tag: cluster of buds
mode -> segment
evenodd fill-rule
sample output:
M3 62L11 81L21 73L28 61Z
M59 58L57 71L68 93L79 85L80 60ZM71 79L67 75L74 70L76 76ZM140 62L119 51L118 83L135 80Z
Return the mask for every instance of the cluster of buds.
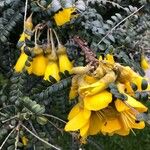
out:
M142 129L146 126L144 120L138 118L143 115L147 112L148 108L140 102L140 100L136 98L136 92L143 92L147 93L150 89L150 85L148 84L147 80L135 72L128 66L124 66L120 64L115 62L113 55L107 54L104 59L100 56L99 60L99 64L97 68L93 71L92 66L88 65L84 67L75 67L70 71L75 74L72 80L72 85L69 96L71 100L72 99L78 98L78 103L73 107L68 116L68 122L65 127L65 131L72 132L70 131L75 131L79 132L81 137L85 140L89 135L94 135L99 133L111 135L116 134L123 136L130 134L130 129L134 133L133 129Z
M37 25L33 30L32 17L31 15L26 21L25 24L25 29L26 29L22 34L19 40L19 44L21 45L21 53L19 58L14 68L16 72L20 72L24 69L26 69L27 70L29 74L33 74L39 76L43 76L44 80L49 80L50 75L58 81L60 80L59 72L65 73L64 72L66 69L69 73L72 68L72 63L67 56L66 47L61 44L59 40L58 36L55 30L47 28L47 44L45 44L41 45L37 44L37 38L38 40L41 33L39 32L37 32L43 28L39 25ZM31 37L32 35L28 33L35 33L35 38L34 45L35 45L33 48L29 47L26 46L25 41L26 39L31 40ZM55 46L54 41L53 34L55 35L57 42L57 49Z

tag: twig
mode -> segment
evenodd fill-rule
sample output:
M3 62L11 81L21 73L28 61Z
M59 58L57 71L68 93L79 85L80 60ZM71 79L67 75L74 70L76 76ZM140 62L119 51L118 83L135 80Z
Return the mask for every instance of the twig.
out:
M48 121L49 123L57 129L57 130L61 132L62 135L63 131L63 130L57 127L54 123L49 120Z
M0 150L2 150L3 147L6 142L11 135L16 129L16 127L12 129L12 130L8 135L3 142L0 147Z
M57 150L61 150L61 149L49 143L41 138L35 134L25 126L22 124L21 126L28 132L34 136L36 138L50 147L51 147Z
M78 36L74 36L73 39L78 45L81 49L83 52L84 53L86 62L90 64L90 66L94 66L94 69L96 69L99 64L98 58L97 60L96 58L96 54L94 54L94 53L89 47L86 41L85 41Z
M29 123L32 129L36 135L38 135L31 121L29 121Z
M66 124L66 121L63 120L55 116L47 114L43 114L43 116L45 116L53 118L58 120Z
M19 139L19 131L17 131L17 135L15 139L16 139L15 144L15 149L13 150L17 150Z
M24 20L24 32L25 30L25 23L27 16L27 10L28 4L28 0L26 0L25 5Z
M144 5L142 6L138 9L125 18L115 26L103 37L97 45L99 45L111 32L112 34L113 29L114 30L121 24L125 21L136 13L144 7Z
M2 123L5 123L18 117L17 115L14 116L6 120L2 121Z

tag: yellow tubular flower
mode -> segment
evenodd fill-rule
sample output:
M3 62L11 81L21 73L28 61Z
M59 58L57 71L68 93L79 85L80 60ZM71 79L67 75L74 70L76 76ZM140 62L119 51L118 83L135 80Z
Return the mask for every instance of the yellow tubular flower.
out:
M58 51L57 49L59 64L60 72L63 72L63 74L66 69L69 73L70 72L73 66L72 62L70 61L67 55L66 50L66 49L63 45L59 44L58 47Z
M98 81L90 85L81 87L79 88L79 92L82 96L82 94L87 96L96 94L106 89L110 83L114 82L115 81L117 77L114 71L111 71L109 72L102 78Z
M74 16L73 14L72 16L73 11L74 13L76 9L74 8L64 8L64 9L60 11L54 15L54 19L57 25L57 26L61 26L70 21Z
M60 80L59 71L58 65L56 61L49 61L49 62L46 68L44 76L44 80L48 80L49 82L49 76L52 76L54 78L58 81Z
M32 73L38 76L43 76L45 73L46 67L48 63L48 59L44 56L42 55L44 54L41 54L37 56L33 59L32 66Z
M84 107L89 110L93 110L94 111L102 109L108 106L109 104L112 100L112 95L111 93L107 91L102 91L104 92L101 92L97 94L90 96L86 96L84 99Z
M49 62L46 68L44 76L44 80L48 80L49 82L49 76L51 76L57 80L58 82L60 80L59 71L58 63L57 62L57 58L56 51L53 39L53 36L51 30L50 31L51 35L50 33L51 39L51 45L52 47L50 51L52 51L50 52L52 53L47 56L49 61Z
M148 61L144 55L142 55L141 58L141 67L145 70L149 69L150 67L150 65Z
M22 72L23 69L25 65L25 63L27 60L28 57L23 51L18 59L16 64L14 68L16 72Z

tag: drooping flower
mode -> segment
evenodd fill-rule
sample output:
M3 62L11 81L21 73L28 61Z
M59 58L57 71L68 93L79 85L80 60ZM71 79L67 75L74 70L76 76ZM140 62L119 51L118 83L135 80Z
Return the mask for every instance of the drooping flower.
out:
M48 63L48 59L42 54L41 54L37 56L33 59L32 66L32 73L38 76L43 76L45 73L46 68Z
M67 55L66 47L61 44L59 40L58 36L55 30L53 30L55 34L57 40L58 46L57 52L58 56L58 59L60 72L64 73L64 71L68 71L70 74L72 67L73 69L73 64L72 63L69 59Z
M44 80L48 80L49 82L49 76L51 76L57 80L58 82L60 79L59 72L59 68L57 60L58 60L56 53L56 50L53 39L52 31L50 30L51 45L51 51L50 49L51 53L47 56L48 58L48 64L45 70L44 76Z
M72 62L70 61L68 57L66 52L66 48L64 46L60 45L58 47L58 51L57 49L59 64L60 72L64 72L66 69L69 73L70 72L73 66Z
M64 8L64 9L59 11L59 12L54 15L54 19L57 25L57 26L61 26L68 22L74 17L76 16L72 14L74 13L76 9L72 7L70 8Z
M25 63L27 60L28 56L23 52L22 52L19 57L14 68L16 72L22 72L23 69L25 65Z

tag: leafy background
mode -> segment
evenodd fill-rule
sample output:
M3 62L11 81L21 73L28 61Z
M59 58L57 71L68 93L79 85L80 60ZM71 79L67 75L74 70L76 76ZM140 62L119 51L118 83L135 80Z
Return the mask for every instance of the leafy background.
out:
M16 46L20 35L23 29L23 23L25 0L1 0L0 3L0 143L2 143L11 130L10 126L16 126L20 120L21 122L33 132L45 140L65 150L67 149L71 149L75 150L80 148L88 150L106 149L121 150L132 149L143 150L148 150L150 142L150 130L148 125L143 131L135 131L136 136L131 133L130 135L125 137L113 136L112 137L99 135L94 137L89 137L86 145L81 145L75 137L63 132L64 124L53 118L48 118L49 122L45 124L43 121L39 121L39 117L43 117L43 113L54 115L64 120L66 120L68 113L76 101L72 102L68 102L68 94L71 83L71 77L67 72L61 75L62 80L58 83L52 77L50 82L43 81L42 78L33 75L29 76L24 70L22 73L15 73L13 69L20 53ZM53 9L47 7L52 1L50 0L39 0L40 4L47 9L43 9L37 4L36 0L31 0L28 5L28 15L32 12L34 12L33 19L34 24L45 22L51 27L55 28L62 42L66 45L69 58L74 61L75 66L79 65L81 66L85 64L85 58L78 46L72 41L72 37L77 34L78 35L86 40L93 51L98 56L101 54L105 55L111 51L114 55L116 60L122 64L131 66L133 68L142 75L144 75L144 71L140 66L140 61L142 52L149 56L150 30L150 0L115 0L111 1L101 0L90 0L81 2L77 1L77 5L79 10L79 15L77 19L74 19L69 23L60 28L56 26L53 19L53 15L57 12L58 2L60 2L63 7L70 1L60 0L53 0L53 5ZM49 149L46 145L36 139L23 128L20 129L20 138L18 144L18 149L34 149L38 150ZM7 150L15 150L15 146L16 131L9 138L3 148ZM144 7L131 17L123 22L118 26L119 22L136 11L136 10L142 6ZM23 146L21 139L24 135L29 139L28 146ZM109 31L110 33L108 36L102 40L100 44L96 45ZM6 121L8 119L19 114L16 118ZM34 44L32 40L26 44L30 45ZM116 28L111 33L111 29L116 26ZM43 35L43 39L45 39L46 35Z

